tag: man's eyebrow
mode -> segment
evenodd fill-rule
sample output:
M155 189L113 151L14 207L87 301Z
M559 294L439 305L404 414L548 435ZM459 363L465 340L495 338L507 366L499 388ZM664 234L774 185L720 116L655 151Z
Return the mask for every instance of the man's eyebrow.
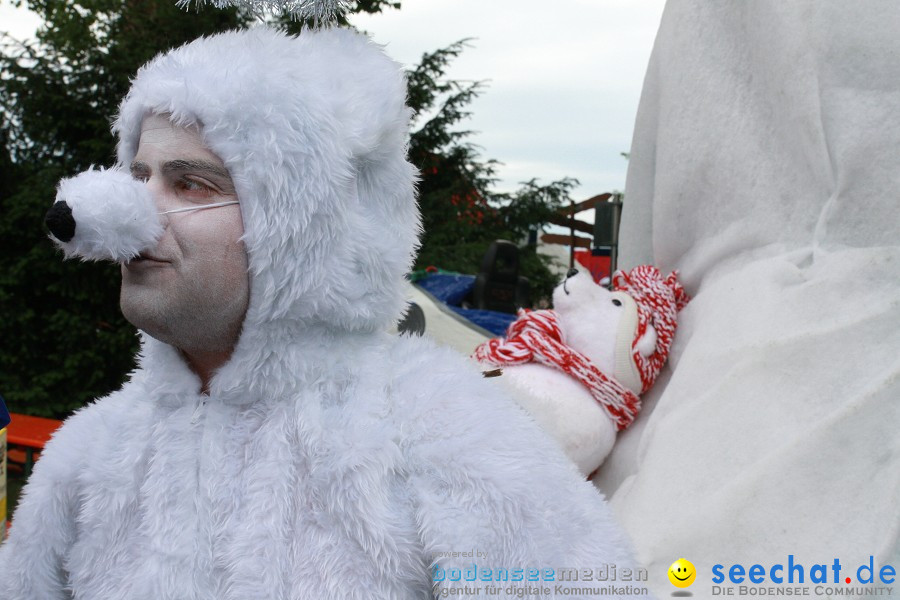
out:
M132 174L139 173L148 173L150 170L148 165L144 162L135 160L131 163L130 167L130 171Z
M231 180L230 174L222 167L212 162L200 160L192 160L178 159L165 162L162 167L163 174L170 174L175 172L192 171L203 172L228 181ZM131 169L134 169L134 162Z

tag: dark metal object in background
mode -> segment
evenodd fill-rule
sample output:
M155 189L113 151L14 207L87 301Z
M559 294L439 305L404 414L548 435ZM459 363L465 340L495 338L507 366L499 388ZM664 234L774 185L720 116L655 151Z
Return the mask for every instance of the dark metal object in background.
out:
M610 256L610 273L614 273L617 267L618 241L619 225L621 217L622 203L620 194L615 194L608 202L598 202L595 206L595 214L593 236L592 254L596 256Z
M610 256L610 273L614 272L617 266L618 232L622 206L622 193L604 193L559 209L559 214L549 218L549 222L569 229L569 234L544 234L540 239L545 243L552 243L570 246L569 267L574 267L574 252L577 247L591 248L592 256ZM595 209L594 225L574 219L574 214L591 209ZM593 237L589 238L575 235L576 231L589 234Z
M518 308L531 308L530 283L526 277L519 275L519 248L513 243L506 240L495 240L489 247L482 260L481 270L476 277L472 293L473 308L481 310L491 310L516 315Z

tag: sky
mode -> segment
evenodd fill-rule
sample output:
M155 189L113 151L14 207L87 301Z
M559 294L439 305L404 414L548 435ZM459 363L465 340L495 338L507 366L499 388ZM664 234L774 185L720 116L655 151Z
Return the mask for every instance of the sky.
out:
M459 80L488 82L481 96L471 104L472 117L461 126L476 133L469 139L481 148L482 158L499 160L497 191L513 191L520 182L535 178L544 183L568 176L581 181L572 194L576 202L604 192L624 190L627 160L620 154L629 150L642 83L665 0L483 0L402 0L402 10L389 10L379 15L354 15L351 22L385 46L388 54L406 66L414 66L424 54L465 38L473 38L471 45L452 65L448 75ZM32 36L38 21L28 10L12 7L12 0L0 0L0 29L21 38Z
M644 76L665 1L661 0L403 0L401 9L370 16L356 15L352 23L370 33L396 60L411 66L425 53L464 38L474 38L472 45L454 63L449 75L462 80L486 80L488 84L483 94L470 106L473 114L464 127L478 132L471 140L483 148L482 156L500 160L498 191L511 191L520 182L536 177L545 182L571 176L582 182L573 194L577 201L607 191L624 190L627 161L620 154L630 149L633 126Z

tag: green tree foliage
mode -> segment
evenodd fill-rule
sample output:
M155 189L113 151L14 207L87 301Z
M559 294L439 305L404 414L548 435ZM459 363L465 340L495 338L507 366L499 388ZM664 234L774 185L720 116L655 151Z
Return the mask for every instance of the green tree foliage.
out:
M0 341L0 389L12 410L47 416L63 416L92 399L116 389L131 368L137 344L134 328L123 319L118 309L119 269L109 264L64 263L45 236L41 221L55 194L56 182L93 164L108 165L114 161L114 140L110 133L110 122L138 67L159 52L202 35L244 25L248 20L233 11L206 9L185 14L168 1L120 0L81 0L77 2L33 0L27 5L45 21L34 41L20 42L4 35L0 40L0 106L3 110L0 134L5 145L0 157L0 237L4 246L0 261Z
M132 367L138 341L133 327L123 319L118 309L119 268L106 264L64 262L46 237L41 221L53 198L58 180L94 165L110 165L114 160L114 142L109 126L137 68L155 55L202 35L248 25L255 17L236 11L194 5L184 12L171 0L29 0L28 6L44 19L36 40L24 42L0 35L0 197L2 253L0 257L0 391L13 411L61 418L93 399L117 389ZM491 192L495 162L480 160L475 147L466 141L470 133L454 129L467 116L466 107L482 88L479 83L466 84L446 79L446 66L466 46L463 42L424 56L421 64L410 73L410 103L416 114L416 129L410 144L411 160L423 169L420 190L426 230L418 263L474 273L489 242L497 238L523 241L531 224L539 223L567 197L574 180L565 180L541 187L532 180L511 196ZM524 252L525 273L545 292L554 283L534 251ZM354 12L376 12L400 4L386 0L360 0ZM288 30L298 31L301 23L281 22Z
M413 109L415 128L410 139L410 158L421 170L419 196L424 224L424 233L416 264L419 269L434 265L443 269L472 273L479 271L482 258L490 243L497 239L507 239L523 246L520 254L522 274L531 279L535 297L546 297L558 282L548 268L548 261L536 252L535 248L524 245L530 230L542 228L552 213L569 201L569 193L578 181L568 178L540 186L535 179L525 182L512 195L493 192L497 161L481 159L477 147L468 140L472 132L458 127L470 114L468 107L483 89L483 82L462 82L446 78L448 66L467 46L468 40L463 40L446 48L425 54L416 68L409 73L409 105Z

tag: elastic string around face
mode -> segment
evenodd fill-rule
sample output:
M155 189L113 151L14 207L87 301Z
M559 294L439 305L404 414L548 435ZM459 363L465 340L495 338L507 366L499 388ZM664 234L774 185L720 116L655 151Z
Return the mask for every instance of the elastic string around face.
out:
M227 201L192 207L188 207L170 210L157 213L160 215L193 211L226 206L240 203L236 200L234 201Z

